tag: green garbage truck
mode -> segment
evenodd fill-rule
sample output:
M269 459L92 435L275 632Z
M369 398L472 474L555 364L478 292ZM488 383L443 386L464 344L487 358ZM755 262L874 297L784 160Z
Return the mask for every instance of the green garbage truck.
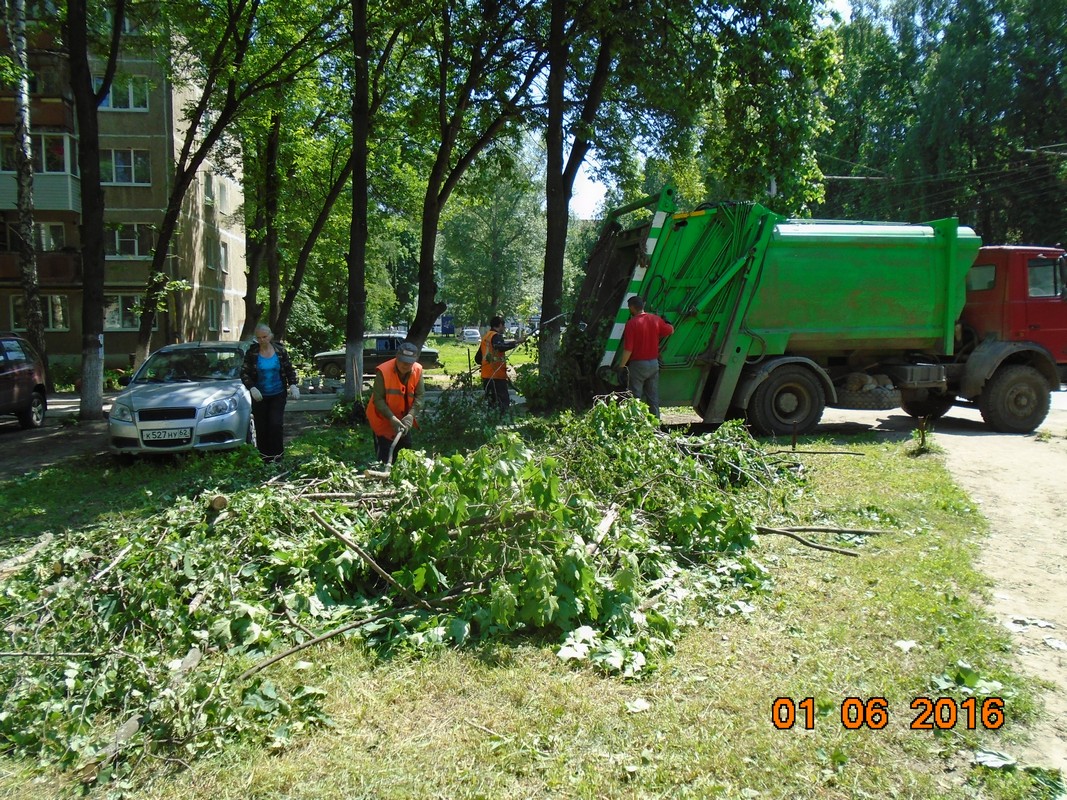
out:
M983 243L974 231L949 218L921 224L792 220L751 202L709 204L678 213L670 186L657 195L612 212L589 260L572 322L564 339L564 352L587 353L587 362L579 371L590 393L610 391L618 382L615 372L630 295L642 295L648 308L673 324L676 331L661 344L660 405L690 406L709 424L744 416L757 434L782 436L808 433L817 425L826 407L885 409L899 407L914 417L940 417L956 404L976 404L989 427L1002 432L1030 432L1042 424L1060 380L1056 360L1043 345L1021 339L1012 341L962 323L968 275ZM621 223L644 209L644 218L628 226ZM1064 266L1060 256L1055 276L1062 285Z

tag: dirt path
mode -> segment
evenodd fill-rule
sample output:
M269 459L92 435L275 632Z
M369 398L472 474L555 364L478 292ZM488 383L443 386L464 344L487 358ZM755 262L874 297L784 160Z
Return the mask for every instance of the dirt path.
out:
M1033 731L1032 741L1022 749L1004 748L1025 765L1058 768L1067 776L1067 533L1067 495L1064 491L1064 478L1067 474L1067 392L1055 395L1053 410L1036 436L1016 436L992 433L983 424L977 410L955 409L935 426L934 441L946 451L946 464L959 485L974 499L990 523L990 535L983 543L979 567L994 583L991 613L1011 632L1022 669L1055 685L1044 696L1046 714ZM914 430L914 421L899 411L865 412L829 410L823 417L823 430L862 425L900 435Z

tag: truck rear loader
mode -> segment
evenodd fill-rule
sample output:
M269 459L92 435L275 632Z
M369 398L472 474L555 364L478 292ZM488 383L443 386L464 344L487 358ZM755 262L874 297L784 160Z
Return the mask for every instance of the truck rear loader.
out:
M1037 428L1048 413L1051 391L1058 389L1067 357L1064 251L1057 248L984 248L974 231L949 218L921 224L797 220L781 216L755 203L717 203L677 213L669 185L659 194L611 213L589 261L574 316L586 324L568 326L579 341L563 342L568 352L596 353L600 359L582 370L593 394L613 389L629 296L642 295L648 310L661 315L676 329L661 345L660 406L690 406L709 424L744 416L757 434L782 436L810 433L826 407L884 409L899 407L914 417L939 418L955 404L976 404L987 424L997 431L1025 433ZM652 217L626 228L618 220L646 207Z

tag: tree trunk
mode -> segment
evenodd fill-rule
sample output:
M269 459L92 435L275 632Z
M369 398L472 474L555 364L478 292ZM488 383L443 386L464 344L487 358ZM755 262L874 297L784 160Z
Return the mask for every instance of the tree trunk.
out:
M27 56L25 0L12 0L5 10L5 24L8 42L7 51L21 71L15 89L15 122L14 126L18 247L21 282L24 294L24 317L28 338L46 364L46 383L51 389L51 381L47 374L47 352L44 334L44 324L34 238L33 155L30 136L29 71Z
M368 167L368 153L370 130L370 88L369 77L368 0L352 0L352 48L354 73L352 100L352 207L348 261L346 336L346 380L344 392L345 399L351 401L361 392L363 364L362 352L366 310L366 254L368 235L367 217L369 184Z
M109 91L124 16L125 0L116 3L114 11L111 51L102 86L94 93L88 55L87 0L69 0L66 27L67 44L70 54L71 85L79 131L78 151L82 204L81 247L82 271L82 365L79 415L84 420L94 420L103 418L104 320L104 294L105 260L103 233L104 229L104 195L101 182L97 109L101 98Z

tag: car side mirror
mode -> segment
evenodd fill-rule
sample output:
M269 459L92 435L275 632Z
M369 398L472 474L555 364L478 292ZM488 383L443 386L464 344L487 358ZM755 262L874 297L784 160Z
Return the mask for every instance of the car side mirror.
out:
M129 385L131 381L131 376L127 375L123 375L118 378L118 384L125 387Z

